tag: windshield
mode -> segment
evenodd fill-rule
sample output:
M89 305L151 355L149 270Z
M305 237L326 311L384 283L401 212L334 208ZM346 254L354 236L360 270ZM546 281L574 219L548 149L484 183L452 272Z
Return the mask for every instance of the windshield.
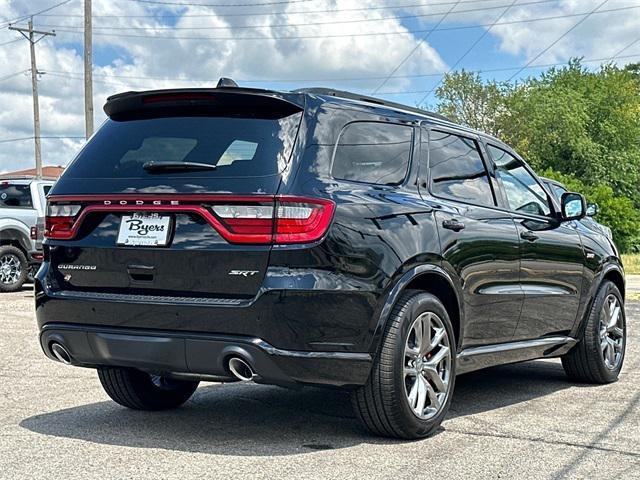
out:
M153 176L208 177L238 177L271 175L281 172L286 166L289 160L302 114L298 113L280 118L254 118L193 116L138 119L122 121L108 120L81 152L65 173L66 178L147 178ZM190 170L168 171L146 171L142 166L148 162L191 162L217 166L215 170L197 171Z

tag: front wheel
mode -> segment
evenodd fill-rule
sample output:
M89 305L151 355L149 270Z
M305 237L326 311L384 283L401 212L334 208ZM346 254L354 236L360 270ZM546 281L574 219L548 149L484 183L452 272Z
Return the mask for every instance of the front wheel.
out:
M578 343L573 349L562 357L562 364L566 373L571 380L582 382L599 384L610 383L616 381L622 367L626 348L626 319L623 299L616 285L609 281L605 281L599 288Z
M97 369L100 381L106 393L117 403L128 408L139 410L164 410L178 407L187 401L192 395L198 386L198 382L178 380L150 374L132 368L102 367Z
M395 306L388 323L380 350L367 383L354 392L352 402L357 416L367 429L373 433L382 436L411 439L423 438L434 432L442 422L449 408L455 384L455 339L448 313L439 299L428 293L417 291L407 291L399 300Z

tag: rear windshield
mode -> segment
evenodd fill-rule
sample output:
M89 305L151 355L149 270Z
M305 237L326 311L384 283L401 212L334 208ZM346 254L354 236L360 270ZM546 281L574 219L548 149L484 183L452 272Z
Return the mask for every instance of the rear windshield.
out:
M66 178L145 178L163 176L196 177L239 177L272 175L281 172L289 161L302 113L296 113L282 118L268 118L209 117L201 116L167 117L127 120L123 121L109 120L104 124L65 172ZM146 171L142 166L149 161L160 162L191 162L215 165L216 170L190 171Z
M0 208L3 207L16 208L14 207L31 208L33 205L30 190L30 186L22 184L22 185L13 184L6 182L0 182Z

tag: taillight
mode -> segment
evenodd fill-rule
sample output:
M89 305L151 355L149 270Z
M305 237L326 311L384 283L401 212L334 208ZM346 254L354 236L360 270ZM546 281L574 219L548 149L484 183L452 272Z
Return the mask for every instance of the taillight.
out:
M211 208L222 224L223 230L219 232L225 239L233 243L271 243L273 236L273 203L268 204L256 205L233 204L215 205Z
M278 244L301 243L307 243L319 240L326 232L332 219L335 204L328 200L281 196L276 198L276 208L271 204L254 205L238 204L227 204L215 205L211 208L224 227L224 231L220 232L223 237L233 243L274 243Z
M37 238L38 231L38 227L36 226L32 226L30 229L30 236L31 240L36 240Z
M318 240L326 233L332 219L335 207L333 202L326 200L282 197L277 199L277 207L274 240L276 244L299 243L306 243Z
M74 228L76 217L82 206L72 204L54 205L48 204L45 220L45 227L44 236L53 239L72 239L75 233Z
M327 231L332 219L336 204L330 200L290 196L272 196L260 195L254 196L194 195L144 199L138 197L127 200L95 199L91 196L75 197L53 197L54 203L48 202L44 236L51 239L68 240L74 238L84 219L95 212L119 212L126 213L136 211L157 212L161 214L190 213L198 215L209 224L228 242L239 244L285 244L314 242L322 238ZM82 202L83 206L73 202Z

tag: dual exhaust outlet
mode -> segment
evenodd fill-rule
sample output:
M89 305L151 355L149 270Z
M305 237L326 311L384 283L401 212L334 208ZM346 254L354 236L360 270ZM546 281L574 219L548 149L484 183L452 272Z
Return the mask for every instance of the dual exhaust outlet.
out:
M72 365L72 358L69 352L64 346L57 342L53 342L50 346L51 353L54 355L57 360L66 365Z
M242 358L238 356L232 356L228 361L227 365L229 370L238 380L247 382L254 380L257 375L256 374L251 366L247 361Z
M246 382L254 380L257 375L256 374L250 364L245 360L239 356L232 356L228 361L227 365L230 372L234 377L241 381L245 381ZM72 357L68 350L61 344L57 342L53 342L50 346L50 351L57 360L66 365L72 365Z

